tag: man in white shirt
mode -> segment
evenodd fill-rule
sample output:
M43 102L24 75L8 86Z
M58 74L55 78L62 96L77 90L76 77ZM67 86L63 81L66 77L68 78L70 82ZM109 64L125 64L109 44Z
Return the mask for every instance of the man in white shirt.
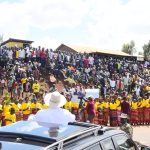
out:
M89 63L92 67L94 63L94 59L91 55L89 58Z
M115 88L116 84L116 82L113 78L112 81L110 78L109 80L110 86L111 88Z
M56 90L55 92L47 94L44 99L45 103L50 106L49 107L48 109L45 109L38 111L34 118L35 121L40 125L52 128L55 127L65 126L68 125L69 122L74 122L75 120L75 115L74 115L67 110L59 107L61 107L64 106L66 102L66 98L58 92Z
M19 52L19 58L21 59L25 59L25 50L24 49L20 49Z
M13 52L10 48L7 52L8 56L8 57L11 61L13 58Z

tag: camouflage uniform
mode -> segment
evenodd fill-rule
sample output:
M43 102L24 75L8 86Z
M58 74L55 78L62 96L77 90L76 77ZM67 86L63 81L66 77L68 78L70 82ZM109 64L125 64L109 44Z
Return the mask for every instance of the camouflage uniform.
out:
M127 123L120 125L120 129L127 133L132 139L133 133L133 129L131 125Z

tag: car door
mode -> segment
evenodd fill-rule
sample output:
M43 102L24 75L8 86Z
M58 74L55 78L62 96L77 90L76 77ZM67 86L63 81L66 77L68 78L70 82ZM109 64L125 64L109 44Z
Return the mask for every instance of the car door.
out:
M85 148L84 150L102 150L100 146L100 143L96 143L94 144L93 144Z
M116 135L112 137L113 140L117 149L118 150L137 150L137 146L136 145L133 141L133 140L128 137L127 135L123 134L118 134L120 135Z
M114 144L111 138L112 137L108 138L107 138L101 141L100 142L103 150L115 150Z

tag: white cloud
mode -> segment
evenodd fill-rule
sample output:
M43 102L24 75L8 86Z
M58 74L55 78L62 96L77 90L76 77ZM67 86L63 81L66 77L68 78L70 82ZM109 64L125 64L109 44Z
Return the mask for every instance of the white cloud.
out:
M0 11L1 9L0 18L1 22L0 27L0 34L4 34L5 39L10 37L27 39L32 40L29 36L31 31L31 27L44 32L48 30L56 30L60 28L65 29L72 29L72 34L76 32L76 29L80 30L80 25L84 25L84 29L85 37L89 37L87 41L79 41L84 45L88 45L94 47L109 49L121 49L123 43L131 41L129 40L135 40L137 48L141 47L145 43L149 42L150 28L150 10L149 8L150 4L150 0L130 0L124 4L122 2L123 0L63 0L23 0L21 1L17 1L13 3L3 2L0 3ZM39 37L36 38L37 40L35 44L39 42L40 45L51 47L48 45L52 44L52 49L56 44L56 48L60 43L59 35L56 35L55 38L50 35L41 36L39 32ZM62 30L60 34L63 34L64 37L66 32ZM69 38L67 42L69 43Z
M38 47L39 46L50 49L53 48L51 49L56 49L60 44L61 42L53 38L47 37L45 37L41 39L36 41L32 44L34 48L35 47Z
M149 7L150 5L150 1L148 0L130 0L127 4L123 5L120 2L120 0L113 0L99 1L95 0L93 3L95 7L96 6L94 10L92 10L90 15L92 19L93 17L93 22L89 22L87 29L90 34L88 43L91 45L96 45L97 47L113 49L121 49L123 43L128 42L130 42L130 40L134 40L136 43L138 49L140 49L142 45L146 42L148 42L149 38L148 35L150 35L150 20L148 19L150 16L150 11ZM145 31L145 27L147 27L146 33ZM136 29L137 25L139 28Z

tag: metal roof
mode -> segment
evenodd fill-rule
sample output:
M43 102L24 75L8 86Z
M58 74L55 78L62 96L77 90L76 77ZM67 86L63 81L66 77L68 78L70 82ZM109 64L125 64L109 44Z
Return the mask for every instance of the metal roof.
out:
M34 42L34 41L27 40L23 40L19 39L9 38L9 39L1 43L1 46L4 45L9 42L15 42L28 43L30 44Z
M62 44L56 49L59 50L57 49L61 50L61 46L65 46L70 48L75 51L79 53L100 53L113 55L126 56L132 56L128 54L118 50L109 50L105 49L95 48L83 46L69 45Z

